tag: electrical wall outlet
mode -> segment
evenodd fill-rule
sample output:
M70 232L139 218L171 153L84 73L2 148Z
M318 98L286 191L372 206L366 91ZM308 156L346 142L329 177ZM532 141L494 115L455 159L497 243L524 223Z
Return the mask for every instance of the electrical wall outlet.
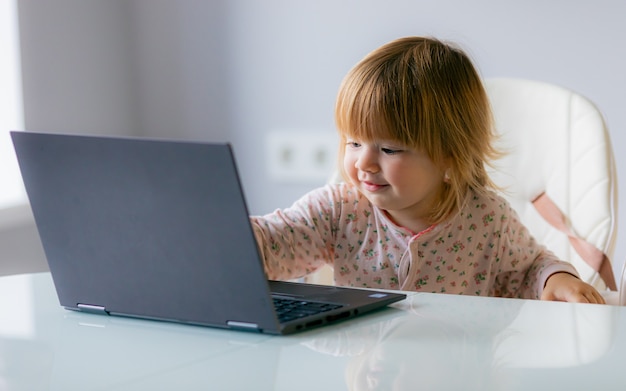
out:
M267 160L267 166L270 178L276 182L289 183L323 183L331 177L337 166L337 137L332 133L322 132L275 131L268 134L266 140Z

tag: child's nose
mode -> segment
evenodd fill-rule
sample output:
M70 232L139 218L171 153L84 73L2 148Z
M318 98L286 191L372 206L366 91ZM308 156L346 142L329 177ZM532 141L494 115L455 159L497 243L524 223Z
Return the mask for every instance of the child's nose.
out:
M361 171L374 173L379 171L379 166L378 164L376 151L375 151L370 148L363 148L360 155L355 164L356 168Z

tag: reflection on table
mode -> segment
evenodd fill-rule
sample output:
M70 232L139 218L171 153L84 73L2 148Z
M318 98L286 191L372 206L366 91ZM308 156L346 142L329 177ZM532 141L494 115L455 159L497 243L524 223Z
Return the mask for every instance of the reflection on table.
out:
M0 278L0 390L159 390L163 389L276 390L548 390L557 389L580 390L626 390L626 372L621 369L626 351L626 308L622 307L426 294L410 294L408 299L382 311L354 320L288 337L279 337L158 322L76 313L62 309L58 303L50 275L43 273Z

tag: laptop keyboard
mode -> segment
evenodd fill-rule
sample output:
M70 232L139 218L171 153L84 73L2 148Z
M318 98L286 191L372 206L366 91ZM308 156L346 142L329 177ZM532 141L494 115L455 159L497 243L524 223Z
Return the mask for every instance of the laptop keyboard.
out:
M273 299L276 312L281 323L308 316L328 311L342 307L341 305L328 303L296 300L291 299L274 297Z

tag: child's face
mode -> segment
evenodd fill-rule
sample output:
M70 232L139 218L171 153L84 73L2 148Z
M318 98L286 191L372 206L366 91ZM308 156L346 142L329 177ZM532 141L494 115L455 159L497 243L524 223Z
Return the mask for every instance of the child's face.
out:
M429 226L428 217L444 183L444 171L440 168L424 153L393 142L382 140L377 140L370 142L351 139L347 139L343 164L345 172L350 180L372 204L386 211L396 223L417 232Z

